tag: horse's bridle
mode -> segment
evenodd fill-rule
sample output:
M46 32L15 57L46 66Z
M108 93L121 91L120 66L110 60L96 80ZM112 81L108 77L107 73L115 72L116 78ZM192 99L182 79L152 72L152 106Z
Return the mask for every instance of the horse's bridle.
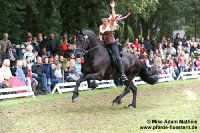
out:
M79 50L83 52L83 56L87 53L97 48L97 46L98 48L100 44L99 44L93 48L89 49L90 50L86 50L83 48L76 48L76 50ZM81 35L77 35L82 37L80 38L82 38L84 39L84 43L83 46L85 43L89 43L90 42L87 35L83 35L85 36Z

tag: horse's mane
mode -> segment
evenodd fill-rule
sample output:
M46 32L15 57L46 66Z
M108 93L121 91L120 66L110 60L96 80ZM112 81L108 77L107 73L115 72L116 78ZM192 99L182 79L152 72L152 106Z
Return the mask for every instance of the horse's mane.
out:
M91 36L97 39L98 41L97 36L91 29L85 29L87 28L83 29L82 30L83 33Z

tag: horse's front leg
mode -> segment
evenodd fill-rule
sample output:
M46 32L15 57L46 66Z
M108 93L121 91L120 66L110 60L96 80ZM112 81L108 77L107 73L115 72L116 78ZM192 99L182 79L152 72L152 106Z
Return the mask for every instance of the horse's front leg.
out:
M78 101L77 100L79 94L78 91L78 89L81 83L87 79L100 79L100 74L98 73L94 73L92 74L85 74L87 75L84 74L80 79L76 81L76 85L74 91L73 90L72 102Z

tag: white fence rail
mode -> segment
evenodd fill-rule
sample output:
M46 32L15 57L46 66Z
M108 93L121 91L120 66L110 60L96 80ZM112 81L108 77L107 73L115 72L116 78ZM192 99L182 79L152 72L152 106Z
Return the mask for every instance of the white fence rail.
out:
M23 87L8 88L4 88L0 89L0 95L1 93L0 98L1 99L6 99L11 98L24 97L31 96L35 97L34 92L32 90L31 86L21 86Z

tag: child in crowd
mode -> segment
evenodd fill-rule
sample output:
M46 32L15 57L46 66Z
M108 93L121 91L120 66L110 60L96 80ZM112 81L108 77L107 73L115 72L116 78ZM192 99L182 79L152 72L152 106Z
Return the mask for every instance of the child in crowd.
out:
M185 52L183 51L179 54L178 59L178 64L180 73L183 72L184 72L185 67L186 63Z
M81 67L81 58L77 58L76 60L75 67L75 73L78 77L82 76Z
M57 67L55 63L52 63L51 66L51 82L54 83L62 83L62 77L59 79L58 80L55 74L55 72L57 68Z
M69 61L66 62L65 76L66 81L76 81L80 78L75 74L75 70L73 66L71 66Z
M37 84L38 86L38 81L34 78L32 76L32 69L30 64L27 64L28 74L27 73L27 78L29 78L30 82L28 85L31 85L33 91L35 92L36 90Z
M22 68L23 63L22 60L17 60L16 69L16 70L15 74L17 78L19 78L26 83L26 80L24 72Z
M59 55L57 53L54 57L54 63L56 64L60 62L59 59Z
M62 80L62 68L61 70L62 64L61 63L57 63L56 68L54 72L56 79L61 80Z

